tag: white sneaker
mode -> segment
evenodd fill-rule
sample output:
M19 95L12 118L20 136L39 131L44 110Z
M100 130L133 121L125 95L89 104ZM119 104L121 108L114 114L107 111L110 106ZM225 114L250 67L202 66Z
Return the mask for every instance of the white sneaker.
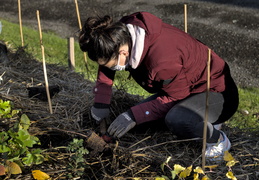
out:
M217 143L207 143L207 147L206 150L205 155L208 161L211 161L219 163L219 162L223 160L224 154L224 152L229 150L231 148L231 144L225 133L222 131L220 131L221 134L223 138L223 140Z

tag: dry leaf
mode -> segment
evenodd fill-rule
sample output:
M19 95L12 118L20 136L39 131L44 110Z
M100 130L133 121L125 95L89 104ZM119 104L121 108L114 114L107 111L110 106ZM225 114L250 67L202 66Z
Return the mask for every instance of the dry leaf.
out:
M194 173L194 176L193 180L201 180L199 178L199 174L198 173Z
M204 176L203 176L201 180L210 180L208 176L206 175Z
M2 165L0 165L0 176L5 175L5 171L6 171L4 166Z
M8 161L6 161L5 171L9 174L18 174L22 173L20 166L14 162Z
M225 151L224 154L224 160L227 161L226 167L227 166L231 167L235 165L238 161L234 159L232 155L227 151Z
M174 167L174 171L177 175L182 171L186 169L187 168L185 168L178 164L175 164Z
M194 172L201 174L204 174L204 172L202 168L200 167L196 167L194 170Z
M237 180L237 178L233 175L234 174L230 171L226 173L226 175L229 179L233 180Z
M50 179L50 176L47 174L39 170L33 170L32 173L34 179L39 180L46 180Z
M167 180L165 178L161 177L156 177L155 180Z
M217 167L219 166L217 165L208 165L210 166L205 166L205 168L209 168L210 170L211 172L212 170L213 169Z
M182 178L185 178L190 175L190 174L192 170L192 165L182 171L179 176Z
M228 161L226 165L226 166L231 167L235 165L235 164L239 162L240 161L236 161L234 158L234 160Z
M234 160L233 156L227 151L225 151L224 154L224 160L226 161L230 161Z

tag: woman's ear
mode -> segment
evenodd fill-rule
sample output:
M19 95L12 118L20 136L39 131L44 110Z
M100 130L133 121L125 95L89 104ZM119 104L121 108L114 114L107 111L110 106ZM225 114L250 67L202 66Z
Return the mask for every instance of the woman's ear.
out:
M120 54L122 54L127 57L128 55L129 57L129 52L124 50L122 50L121 49Z

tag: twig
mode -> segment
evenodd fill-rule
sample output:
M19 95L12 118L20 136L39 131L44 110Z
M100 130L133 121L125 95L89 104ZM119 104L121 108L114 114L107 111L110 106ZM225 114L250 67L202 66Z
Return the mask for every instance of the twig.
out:
M51 130L55 130L67 133L74 134L87 138L90 137L84 134L73 131L58 129L60 128L48 128Z
M150 136L149 136L145 138L132 145L127 149L129 149L144 141L152 137Z
M114 175L114 177L118 177L119 175L123 175L122 174L127 172L127 170L131 170L132 168L130 167L137 167L137 166L139 162L135 162L129 166L123 165L126 167L123 169L119 170L119 172L118 173Z
M91 166L89 167L95 179L98 180L98 179L95 174Z
M135 172L134 176L142 172L150 167L150 165L148 165L148 166L140 170L136 173Z
M150 148L156 147L159 146L166 144L173 143L183 142L190 141L200 140L202 138L194 138L190 139L186 139L180 140L169 141L154 145L150 146L148 146L141 148L137 149L131 152L133 153L143 150Z
M100 155L98 158L100 163L102 167L103 172L104 174L109 176L106 170L105 169L104 165L103 165Z
M252 167L259 166L259 164L257 163L253 164L242 165L244 166L242 167Z

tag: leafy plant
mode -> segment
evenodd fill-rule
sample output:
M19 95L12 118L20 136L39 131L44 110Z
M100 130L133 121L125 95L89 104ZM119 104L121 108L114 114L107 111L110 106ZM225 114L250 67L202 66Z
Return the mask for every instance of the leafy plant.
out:
M37 137L31 135L28 131L30 124L30 119L23 113L21 116L13 126L8 131L4 131L0 132L0 152L5 165L5 170L10 172L14 171L12 169L15 163L12 164L12 162L17 162L17 166L22 166L26 165L28 166L34 164L41 164L45 158L41 154L41 149L34 149L33 146L41 144ZM19 112L18 110L13 110L9 101L5 101L1 100L0 103L1 108L1 112L3 112L0 117L11 118ZM9 164L13 165L10 167L7 165Z
M71 176L76 175L79 176L83 175L83 173L86 167L88 167L88 164L87 166L84 157L84 155L89 153L89 152L85 147L84 149L83 143L83 139L78 139L74 138L72 142L70 142L67 148L67 149L71 155L70 156L70 160L68 165L68 169L71 170L72 174L69 175ZM71 178L73 177L69 177Z
M12 105L10 101L3 101L1 98L0 101L0 118L10 118L17 114L18 114L19 110L12 110Z
M28 130L30 122L29 117L28 119L27 115L23 114L20 119L19 122L14 125L15 126L11 128L6 132L4 131L0 133L0 153L3 153L4 159L11 161L20 161L25 165L39 164L43 162L44 157L39 153L41 153L41 149L30 149L35 145L39 145L40 143L39 139L36 137L29 134Z

